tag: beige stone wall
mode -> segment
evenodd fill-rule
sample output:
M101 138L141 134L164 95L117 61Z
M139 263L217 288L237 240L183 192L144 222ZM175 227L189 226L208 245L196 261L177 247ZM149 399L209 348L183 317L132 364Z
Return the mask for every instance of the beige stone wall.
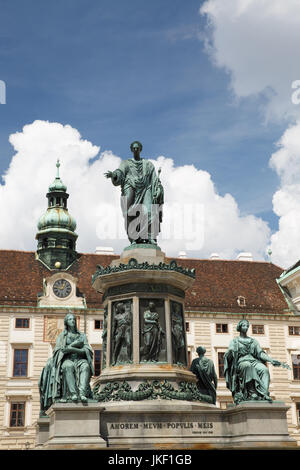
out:
M54 343L44 341L44 324L46 316L63 319L66 313L66 309L52 308L16 308L0 307L0 449L22 449L35 447L35 423L39 415L39 399L38 382L41 371L47 360L51 356ZM196 355L196 347L200 345L205 346L207 357L212 358L218 371L217 360L218 352L225 352L231 339L238 334L236 326L242 315L193 312L186 312L186 320L190 326L190 331L187 335L187 343L190 350L192 360ZM288 325L300 326L300 317L289 316L257 315L247 315L250 324L263 324L265 328L265 335L253 335L250 329L248 335L256 337L260 344L270 356L291 365L291 354L300 354L300 337L292 337L288 335ZM296 410L296 403L300 401L300 381L293 380L292 371L280 368L269 366L271 381L270 391L273 398L282 401L291 406L287 416L289 429L291 436L297 439L300 446L300 430ZM28 347L30 352L29 357L29 376L25 378L12 378L12 356L13 348L18 345ZM9 427L9 419L10 403L15 400L26 400L26 427L19 429ZM94 320L102 318L102 310L86 310L86 329L89 341L94 348L101 347L101 330L95 331L93 326ZM227 402L231 402L231 393L227 390L224 379L219 379L217 395L217 406L225 407ZM14 319L19 316L30 317L30 331L14 329ZM216 323L228 324L228 333L216 333L215 327ZM84 316L82 311L73 310L75 314L80 316L80 330L84 332Z

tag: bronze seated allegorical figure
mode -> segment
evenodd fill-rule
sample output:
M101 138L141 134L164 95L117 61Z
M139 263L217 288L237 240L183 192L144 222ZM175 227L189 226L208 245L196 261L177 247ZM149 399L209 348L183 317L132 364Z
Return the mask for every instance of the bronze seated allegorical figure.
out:
M92 396L90 385L90 379L93 374L93 352L87 341L86 335L77 330L75 317L71 312L64 317L64 331L58 336L52 357L48 361L42 371L39 382L40 399L41 407L41 415L44 415L46 410L54 403L58 401L63 402L71 401L75 402L79 401L86 403Z
M270 376L269 371L265 364L269 362L276 367L283 366L281 367L290 368L288 365L270 357L263 350L256 339L247 336L249 325L248 320L244 319L237 324L237 330L241 334L232 340L224 356L224 371L227 389L231 390L234 402L238 404L242 401L263 400L273 402L269 394L269 390Z

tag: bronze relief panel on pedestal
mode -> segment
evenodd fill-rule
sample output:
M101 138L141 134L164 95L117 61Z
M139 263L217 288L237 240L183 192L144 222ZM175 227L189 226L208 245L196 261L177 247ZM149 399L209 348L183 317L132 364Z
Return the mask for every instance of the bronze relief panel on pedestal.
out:
M133 342L132 335L132 300L117 301L112 303L111 309L111 365L117 365L132 362L132 346Z
M140 362L167 362L166 337L165 305L164 299L151 299L140 299Z
M185 330L184 325L183 306L180 302L170 301L171 326L172 344L172 356L174 364L187 365L186 350Z

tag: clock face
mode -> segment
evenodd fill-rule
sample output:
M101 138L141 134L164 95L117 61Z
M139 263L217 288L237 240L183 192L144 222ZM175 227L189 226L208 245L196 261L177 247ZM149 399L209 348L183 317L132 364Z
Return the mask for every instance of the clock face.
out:
M67 280L63 279L59 279L55 281L53 285L53 291L56 296L60 298L64 298L68 296L71 292L72 288L70 283Z

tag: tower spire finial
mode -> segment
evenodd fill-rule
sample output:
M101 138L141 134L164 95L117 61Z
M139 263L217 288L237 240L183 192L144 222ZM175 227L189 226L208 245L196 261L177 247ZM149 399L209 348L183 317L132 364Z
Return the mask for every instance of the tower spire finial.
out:
M55 177L60 178L59 174L60 162L60 161L58 157L56 165L57 169L57 176Z

